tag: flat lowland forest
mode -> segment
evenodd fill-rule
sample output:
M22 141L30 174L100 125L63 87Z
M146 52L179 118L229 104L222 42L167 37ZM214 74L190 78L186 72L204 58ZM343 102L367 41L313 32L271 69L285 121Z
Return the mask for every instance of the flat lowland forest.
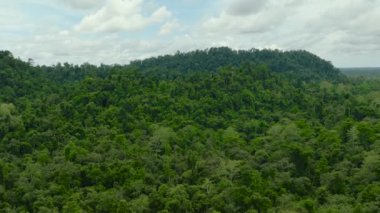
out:
M340 68L340 69L342 72L344 74L351 77L364 77L371 78L375 77L379 78L380 76L380 67L366 67L362 68L358 67L359 68Z

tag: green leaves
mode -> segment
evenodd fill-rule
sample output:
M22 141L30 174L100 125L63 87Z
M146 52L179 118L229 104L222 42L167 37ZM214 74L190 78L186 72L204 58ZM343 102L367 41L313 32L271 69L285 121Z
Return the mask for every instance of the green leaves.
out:
M23 123L21 117L16 114L18 114L14 105L10 104L0 103L0 139L5 136L8 132L23 128Z
M380 149L379 101L380 85L377 80L344 80L331 64L312 54L302 51L287 52L267 50L234 51L227 48L213 48L206 51L197 51L149 59L124 66L117 65L105 66L58 64L54 66L32 67L28 64L12 57L9 52L0 52L0 211L13 212L265 212L376 212L380 207L378 198L380 175L379 153Z

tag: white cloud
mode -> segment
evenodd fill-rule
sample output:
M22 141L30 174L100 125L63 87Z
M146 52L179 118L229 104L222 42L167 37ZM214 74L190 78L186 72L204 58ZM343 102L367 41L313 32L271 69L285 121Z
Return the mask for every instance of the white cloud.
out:
M334 1L322 0L268 0L264 2L257 0L225 0L222 5L218 13L205 19L201 25L199 32L208 35L210 40L218 41L224 41L229 46L242 46L248 49L254 47L280 47L284 49L305 49L313 52L336 63L339 67L344 63L350 66L360 62L355 62L354 58L364 58L359 56L365 55L375 61L376 57L380 56L380 29L377 24L380 19L380 0L359 1L355 0L338 0ZM353 60L348 61L346 55L351 55Z
M65 4L75 9L90 9L98 7L106 1L104 0L59 0L57 1L61 1Z
M106 32L129 31L135 31L140 30L147 26L152 24L159 23L167 19L171 16L171 12L164 6L160 7L154 11L149 15L144 15L144 11L142 11L143 5L143 0L108 0L105 6L104 6L92 14L85 16L79 24L74 28L78 31L93 32Z
M280 12L276 10L277 11L272 11L265 13L260 13L252 15L246 16L237 16L231 15L224 11L217 17L213 17L209 19L204 23L202 27L205 32L212 33L218 33L216 34L225 33L231 34L248 33L258 33L266 31L276 26L285 20Z
M290 6L292 1L286 0L276 0L275 4L272 3L275 1L253 0L226 0L223 5L221 10L217 16L213 16L209 18L202 24L203 30L210 33L226 33L230 34L251 33L260 33L268 31L286 21L287 16L293 12L295 8Z
M176 29L177 29L181 26L180 25L177 20L171 20L173 21L169 21L162 25L159 32L159 35L166 35L170 33Z
M260 11L265 5L268 1L266 0L236 0L232 2L229 2L229 4L227 8L227 13L234 16L243 16L250 15L253 13Z
M37 64L52 64L59 62L81 63L86 62L97 64L127 63L134 59L173 53L178 50L183 51L208 48L214 46L229 46L235 49L266 48L295 49L305 49L315 53L339 66L379 66L380 48L380 29L377 24L380 19L380 0L269 0L222 0L218 1L206 0L180 0L174 3L167 1L167 5L159 4L157 0L19 0L12 1L0 1L0 34L1 48L9 50L24 59L33 58ZM196 10L197 17L193 16L192 10ZM189 7L179 7L185 5Z

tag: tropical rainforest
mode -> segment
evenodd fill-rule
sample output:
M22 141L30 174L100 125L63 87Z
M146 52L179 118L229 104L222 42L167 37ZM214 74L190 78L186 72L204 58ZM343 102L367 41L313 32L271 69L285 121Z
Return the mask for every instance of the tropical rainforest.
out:
M252 50L232 50L225 46L134 61L126 65L57 64L52 66L34 65L32 59L26 62L14 57L10 51L0 51L0 212L180 212L194 212L225 213L235 212L268 213L312 212L376 213L380 210L380 77L367 78L346 76L330 63L307 51Z

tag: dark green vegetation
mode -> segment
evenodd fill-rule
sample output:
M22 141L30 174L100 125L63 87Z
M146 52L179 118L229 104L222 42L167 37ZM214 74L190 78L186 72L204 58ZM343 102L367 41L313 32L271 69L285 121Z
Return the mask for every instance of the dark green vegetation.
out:
M378 212L380 205L380 85L379 79L347 78L329 63L305 51L286 52L263 50L242 51L236 52L226 48L216 48L205 51L199 51L138 61L126 66L63 65L34 67L13 57L9 52L0 52L0 209L4 212L256 212Z

